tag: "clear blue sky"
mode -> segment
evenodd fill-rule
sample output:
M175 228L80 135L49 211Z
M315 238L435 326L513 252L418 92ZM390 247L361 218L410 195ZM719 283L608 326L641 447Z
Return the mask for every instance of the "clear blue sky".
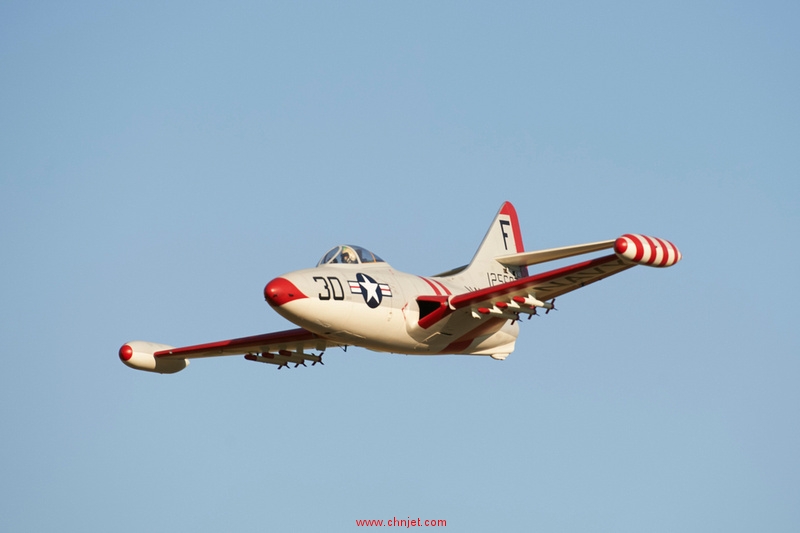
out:
M800 204L800 10L796 2L544 3L393 2L300 3L154 2L4 2L0 8L0 348L0 531L356 531L355 519L446 518L448 531L791 532L800 529L800 338L797 321ZM516 204L528 250L608 239L626 232L650 233L674 241L685 260L669 270L638 268L561 298L558 312L525 323L515 352L504 362L466 357L418 358L361 351L329 351L324 367L280 371L236 358L195 362L180 375L162 376L128 370L116 358L119 345L135 338L182 345L279 330L290 326L263 302L262 286L278 274L313 265L328 248L343 241L367 246L400 270L431 275L468 261L504 199Z

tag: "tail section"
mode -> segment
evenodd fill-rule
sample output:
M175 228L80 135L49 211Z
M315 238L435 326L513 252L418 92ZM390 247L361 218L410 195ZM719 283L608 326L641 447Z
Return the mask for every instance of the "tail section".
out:
M496 278L500 276L517 278L529 275L526 266L515 266L501 265L495 258L523 252L524 248L520 227L514 206L509 202L504 202L493 221L469 265L462 272L462 277L475 280L469 283L474 283L484 286L493 273Z
M494 260L496 257L523 252L524 248L516 210L510 202L505 202L497 214L476 253L472 260L471 265L484 260Z

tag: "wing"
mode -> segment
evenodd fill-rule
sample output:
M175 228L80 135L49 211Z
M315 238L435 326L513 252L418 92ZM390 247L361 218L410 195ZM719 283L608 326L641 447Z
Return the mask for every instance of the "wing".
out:
M544 302L631 268L636 265L625 261L616 255L606 256L550 271L522 278L506 283L452 297L449 303L451 309L473 308L473 314L493 314L497 315L510 312L529 311L539 307L552 308L551 304L545 304Z
M613 247L616 253L557 269L482 289L449 297L441 296L425 296L417 299L423 302L430 301L429 312L420 317L419 324L426 329L455 311L470 312L473 317L491 316L515 320L520 312L534 314L537 307L552 309L552 303L547 301L638 265L669 267L681 260L682 254L673 244L666 240L635 234L625 234L617 239L535 252L526 252L495 258L500 263L506 265L530 265Z
M504 256L496 257L495 260L504 265L513 266L527 266L575 256L611 248L615 246L615 240L608 240L599 242L535 251L518 253Z
M280 368L292 363L305 366L306 361L322 364L322 354L328 346L343 346L342 344L330 341L302 328L288 330L184 347L175 347L142 341L134 341L124 344L119 352L120 358L125 364L133 368L162 373L174 373L186 367L189 359L236 355L244 355L246 359L276 365ZM306 353L306 350L317 350L319 354Z

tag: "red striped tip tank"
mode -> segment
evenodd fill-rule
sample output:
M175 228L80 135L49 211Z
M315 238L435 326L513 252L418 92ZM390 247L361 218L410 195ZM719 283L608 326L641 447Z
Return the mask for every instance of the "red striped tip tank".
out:
M614 249L617 255L627 261L642 265L657 267L670 267L682 259L682 255L676 246L667 240L636 234L625 234L615 240Z

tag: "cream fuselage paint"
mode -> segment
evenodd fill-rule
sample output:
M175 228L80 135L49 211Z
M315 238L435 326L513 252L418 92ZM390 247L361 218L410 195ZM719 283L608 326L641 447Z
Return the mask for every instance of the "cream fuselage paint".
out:
M495 318L493 323L480 322L463 313L453 314L427 327L419 325L420 312L417 297L438 294L442 296L467 292L467 287L442 278L425 278L393 270L387 263L368 264L333 264L292 272L280 276L296 287L305 297L295 299L274 307L277 312L292 322L321 336L339 342L361 346L376 351L429 355L447 353L495 354L511 352L518 333L518 324ZM486 285L476 278L475 285Z

